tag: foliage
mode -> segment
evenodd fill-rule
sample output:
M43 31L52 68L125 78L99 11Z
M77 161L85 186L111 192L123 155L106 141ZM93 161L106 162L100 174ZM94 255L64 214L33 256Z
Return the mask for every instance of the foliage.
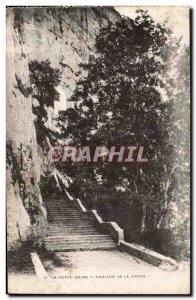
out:
M54 102L59 100L59 94L56 88L59 85L61 78L60 70L52 68L49 60L39 62L35 60L29 63L30 76L30 80L32 87L32 96L38 101L38 105L33 105L33 112L37 118L35 122L36 126L36 131L39 145L40 144L41 146L46 136L48 131L44 124L48 119L47 112L46 108L50 107L54 107Z
M70 169L66 167L65 172L74 177L76 190L86 199L97 199L98 204L103 195L107 195L108 207L113 206L120 189L127 200L136 205L141 204L143 213L141 220L140 234L156 233L155 238L167 230L172 231L171 223L166 220L172 216L172 204L178 200L178 195L174 200L174 195L177 190L175 174L179 172L180 165L186 161L184 157L180 157L178 153L178 143L182 132L187 137L188 127L185 131L182 123L179 129L175 125L175 120L183 123L183 118L175 114L179 105L178 98L184 96L188 97L188 92L180 92L184 84L175 89L175 80L169 76L170 67L180 47L180 41L173 38L171 31L162 25L156 24L146 11L138 10L138 14L134 21L126 18L101 30L96 40L96 53L91 56L88 64L83 64L83 69L87 71L87 77L80 79L70 100L74 102L74 107L59 113L58 124L65 139L69 138L75 145L146 145L149 163L131 165L119 163L120 164L103 163L94 165L86 164L81 166L73 163ZM179 93L173 94L179 87ZM185 201L183 195L180 201ZM185 67L186 72L190 69Z
M190 58L189 48L184 46L180 50L179 54L174 62L174 68L176 68L175 76L173 76L173 89L168 91L172 108L170 120L165 127L169 133L168 144L173 146L170 156L172 159L172 165L170 169L165 164L165 176L167 184L170 190L167 208L164 221L162 225L162 243L164 252L169 253L170 256L175 255L179 258L184 259L189 257L190 241L190 180L189 182L190 174L190 65L189 56Z
M50 66L51 64L49 60L47 60L40 62L39 62L35 60L29 63L30 76L30 80L33 88L33 97L35 97L38 101L40 105L40 106L44 107L44 105L47 107L53 107L54 103L54 101L59 101L59 94L56 90L55 88L59 85L61 77L60 76L60 72L58 69L54 69Z

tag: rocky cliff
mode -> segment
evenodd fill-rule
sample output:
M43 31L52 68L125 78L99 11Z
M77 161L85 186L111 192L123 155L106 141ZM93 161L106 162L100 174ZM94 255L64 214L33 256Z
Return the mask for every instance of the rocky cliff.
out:
M32 111L32 106L35 100L32 96L29 73L29 63L34 60L40 62L47 59L51 62L51 66L58 69L62 72L61 81L57 89L60 95L60 101L54 103L54 107L47 108L48 119L46 124L48 128L55 130L55 123L54 118L58 113L59 110L64 110L70 106L67 100L73 92L75 84L82 74L80 64L88 61L90 53L93 53L95 39L100 29L111 22L115 22L120 19L120 15L112 8L86 7L19 7L7 8L7 202L8 236L8 249L14 249L29 238L35 240L44 235L45 231L46 210L43 204L39 186L43 163L43 150L38 146L34 122L35 116Z

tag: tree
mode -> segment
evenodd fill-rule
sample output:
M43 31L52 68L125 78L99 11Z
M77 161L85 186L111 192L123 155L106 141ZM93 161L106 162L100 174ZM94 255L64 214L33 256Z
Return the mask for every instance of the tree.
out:
M91 182L94 187L98 200L102 197L102 193L106 190L108 195L119 195L119 188L127 201L140 203L142 210L140 232L142 234L149 230L154 230L158 231L168 209L168 198L172 190L173 173L176 169L173 158L175 145L173 145L170 132L173 119L173 102L169 100L169 92L163 102L163 89L171 89L172 83L167 71L179 47L179 41L172 38L171 31L162 25L156 24L146 11L138 10L138 14L134 21L126 18L101 30L95 42L96 52L90 58L88 64L82 64L83 69L87 71L87 77L82 79L77 83L75 91L70 100L74 102L74 107L59 113L58 122L63 138L70 138L73 143L78 145L143 145L147 145L148 164L113 164L106 162L91 167ZM82 185L85 186L85 179L89 178L84 166L78 176L84 177ZM71 171L77 182L77 168L76 164ZM97 183L97 176L102 179L98 190L96 189ZM108 196L108 203L115 200ZM85 187L88 191L89 185Z
M39 62L35 60L29 63L30 76L30 80L32 87L33 93L32 91L32 96L38 101L38 105L33 105L33 112L37 118L35 122L36 127L36 131L38 139L38 143L42 144L45 137L49 131L44 124L48 119L46 107L53 107L55 101L59 101L59 94L56 89L59 84L61 80L61 75L59 69L54 69L50 66L51 64L49 60ZM51 134L51 129L50 132Z
M54 69L50 66L51 62L47 60L40 62L39 62L35 60L29 63L30 77L31 84L33 88L33 97L37 99L41 107L53 107L54 103L54 101L59 101L59 94L56 90L55 87L56 87L60 84L61 78L59 69Z
M182 259L189 257L190 242L189 238L190 234L190 162L190 58L189 47L182 45L181 46L171 68L176 71L173 76L172 80L173 80L172 88L167 91L170 102L170 111L168 115L165 130L167 130L168 134L167 144L164 146L173 150L169 153L165 152L171 160L166 159L162 160L162 164L164 165L163 182L164 195L165 203L162 217L159 223L160 229L162 234L163 248L166 253L170 255L176 255Z

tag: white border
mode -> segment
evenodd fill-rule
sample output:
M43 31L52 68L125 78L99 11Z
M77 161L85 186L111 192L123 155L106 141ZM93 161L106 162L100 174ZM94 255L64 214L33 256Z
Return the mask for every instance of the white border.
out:
M192 6L194 5L194 1L175 0L171 1L167 0L163 1L149 0L140 0L136 1L124 0L96 0L92 1L86 0L68 0L64 1L60 0L34 0L30 1L24 0L2 0L1 5L1 6L5 5L9 6L11 5L18 6L16 5L27 6L35 6L33 5L40 6L58 5L65 6L85 6L83 5L94 6L98 5L101 6L160 6L158 5L169 6L173 5L178 6Z
M124 0L96 0L92 1L86 0L68 0L64 1L60 0L47 0L33 0L29 1L21 0L1 0L0 5L0 65L1 69L0 74L1 89L0 90L1 94L0 99L0 149L0 209L0 293L1 299L7 299L8 295L5 295L5 227L5 93L5 76L6 72L5 57L6 50L5 43L5 6L39 6L60 5L67 6L72 5L83 6L81 5L93 6L97 5L102 6L146 6L156 5L168 6L172 5L179 6L184 5L192 7L194 10L196 1L186 1L180 0L176 1L172 0L153 1L141 0L136 1ZM195 25L193 31L194 33L193 40L195 40ZM193 186L196 186L196 180L194 177ZM196 84L195 77L194 79L193 88ZM196 286L195 277L194 279L193 286ZM193 146L195 146L195 137ZM193 204L194 204L194 197L192 200ZM194 112L196 110L194 105ZM194 212L196 205L194 205ZM37 299L42 298L38 296ZM138 299L138 297L131 297ZM168 298L172 299L172 297L166 297ZM194 164L194 170L195 168L195 162ZM24 300L27 297L23 297ZM69 298L74 298L72 297L66 297ZM194 128L195 130L195 123ZM194 44L193 47L194 50Z

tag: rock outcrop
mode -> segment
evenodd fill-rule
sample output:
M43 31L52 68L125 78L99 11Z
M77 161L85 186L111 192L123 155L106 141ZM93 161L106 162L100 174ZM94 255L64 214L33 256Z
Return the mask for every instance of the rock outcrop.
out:
M7 9L7 192L8 250L14 249L29 238L36 241L45 234L46 210L43 204L39 184L42 172L43 160L43 150L38 146L34 122L35 116L32 111L33 99L31 93L31 89L29 73L29 63L34 60L40 62L48 59L51 63L51 67L59 69L62 73L61 82L57 89L60 95L60 101L54 103L54 107L47 108L48 120L46 126L55 131L55 125L54 118L59 110L64 110L71 105L67 100L71 95L77 81L82 75L80 64L88 62L89 56L94 51L94 44L96 36L101 28L112 22L116 22L120 19L120 15L112 8L86 7L69 7L14 7Z

